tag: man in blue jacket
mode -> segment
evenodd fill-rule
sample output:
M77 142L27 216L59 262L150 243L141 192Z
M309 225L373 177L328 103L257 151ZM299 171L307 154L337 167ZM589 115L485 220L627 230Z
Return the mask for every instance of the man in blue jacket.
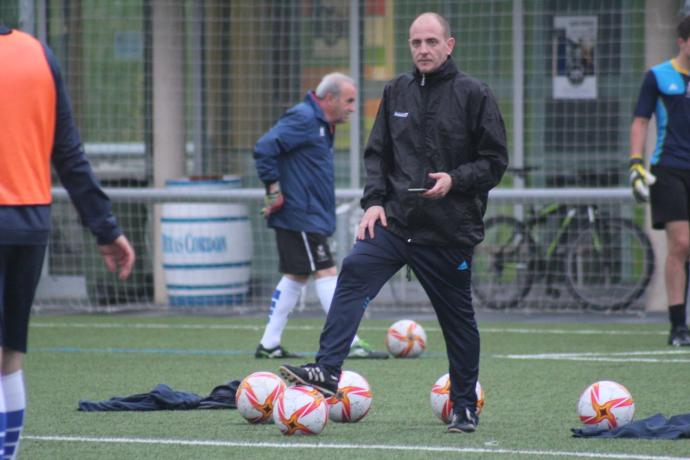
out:
M270 130L259 139L253 153L258 175L266 188L266 206L262 211L270 227L275 229L280 268L283 275L272 296L268 322L255 354L256 358L295 358L300 357L285 350L281 345L281 335L287 323L289 313L293 310L310 275L314 275L316 291L323 309L328 314L336 283L337 269L326 239L335 232L335 195L333 147L336 124L348 122L349 114L354 111L357 92L354 81L346 75L336 72L324 76L315 91L308 93L303 101L287 111ZM367 358L386 358L387 354L374 352L365 342L355 335L348 357Z
M82 221L95 236L107 268L124 280L130 275L135 257L134 251L113 216L110 201L100 187L85 156L81 141L73 120L70 105L55 56L50 49L28 34L8 28L0 23L0 60L3 64L0 81L0 343L2 347L0 387L0 457L11 460L16 457L23 425L26 400L22 368L27 346L27 334L31 307L40 277L49 236L51 221L51 163L75 206Z

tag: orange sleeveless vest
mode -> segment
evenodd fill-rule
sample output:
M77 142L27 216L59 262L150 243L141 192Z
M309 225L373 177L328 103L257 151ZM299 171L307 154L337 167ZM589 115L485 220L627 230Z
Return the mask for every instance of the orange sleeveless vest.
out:
M51 167L50 160L54 142L56 115L56 93L55 82L41 43L33 37L14 29L9 35L0 35L0 105L0 205L41 205L51 203Z

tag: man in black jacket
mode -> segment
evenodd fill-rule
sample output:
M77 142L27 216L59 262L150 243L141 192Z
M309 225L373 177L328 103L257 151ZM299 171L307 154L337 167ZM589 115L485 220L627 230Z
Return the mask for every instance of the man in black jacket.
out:
M472 305L470 284L473 249L483 238L483 219L489 190L498 184L508 164L504 122L493 95L485 84L459 71L450 55L455 45L446 20L436 13L423 13L410 26L409 44L415 68L412 72L400 75L387 84L364 155L367 176L362 205L365 212L358 228L356 244L344 261L328 317L320 338L320 347L315 363L299 367L284 365L279 369L286 380L311 385L328 395L337 391L338 378L352 338L368 304L387 280L406 264L412 269L427 293L441 325L447 348L454 414L448 432L473 432L477 425L475 386L479 368L479 335Z

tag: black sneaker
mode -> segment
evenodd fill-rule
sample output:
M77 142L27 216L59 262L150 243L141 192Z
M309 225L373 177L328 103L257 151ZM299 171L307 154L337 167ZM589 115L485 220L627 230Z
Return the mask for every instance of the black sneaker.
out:
M256 350L255 354L255 358L260 359L274 359L279 358L283 359L296 358L303 358L299 355L288 351L279 345L273 348L269 349L264 348L263 345L259 344Z
M447 432L452 433L471 433L475 431L479 422L476 414L468 409L466 408L458 412L454 412L453 417L447 428Z
M668 344L676 347L683 346L690 346L690 331L686 325L673 328L668 339Z
M301 366L281 365L279 369L281 376L288 382L312 386L327 397L331 397L337 392L338 388L339 377L335 374L330 372L320 365L316 364L308 364Z

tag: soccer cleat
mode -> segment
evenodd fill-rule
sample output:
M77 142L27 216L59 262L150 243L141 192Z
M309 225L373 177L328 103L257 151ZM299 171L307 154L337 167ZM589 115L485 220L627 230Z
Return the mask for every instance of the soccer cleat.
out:
M479 422L477 414L466 408L458 412L454 412L452 419L447 429L447 432L452 433L471 433L475 431Z
M686 325L673 328L668 339L668 344L676 347L683 346L690 346L690 331Z
M256 350L255 354L255 358L260 359L274 359L278 358L282 359L297 358L303 358L299 355L294 353L289 352L279 345L273 348L269 349L264 348L263 345L259 344Z
M329 397L333 396L338 390L339 376L326 370L323 366L316 364L309 364L301 366L281 365L279 369L281 376L287 381L293 383L311 386L321 392L324 396Z
M354 359L388 359L389 355L385 352L380 352L373 350L371 346L368 343L361 339L358 339L351 347L347 358Z

